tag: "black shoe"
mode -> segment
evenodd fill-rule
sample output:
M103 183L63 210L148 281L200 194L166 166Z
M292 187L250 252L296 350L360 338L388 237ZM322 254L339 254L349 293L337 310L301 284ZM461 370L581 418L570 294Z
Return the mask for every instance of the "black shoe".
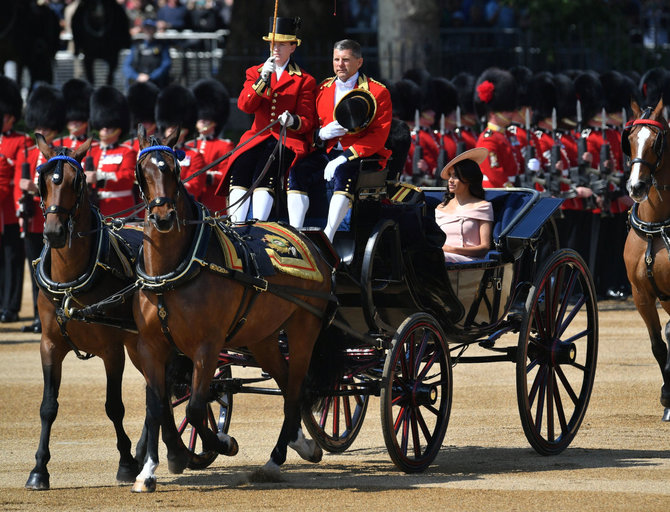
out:
M32 324L24 326L21 328L21 332L28 333L30 332L35 333L40 333L42 332L41 323L39 319L35 319L32 323Z
M13 312L5 311L0 315L0 323L10 323L17 322L19 318L17 313Z

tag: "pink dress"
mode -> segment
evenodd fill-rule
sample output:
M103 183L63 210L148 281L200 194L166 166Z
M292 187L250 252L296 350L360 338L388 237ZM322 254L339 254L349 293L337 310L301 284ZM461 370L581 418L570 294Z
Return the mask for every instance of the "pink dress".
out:
M476 246L481 243L480 236L480 226L482 222L489 221L493 221L493 211L491 203L484 201L474 205L469 204L461 206L457 205L455 212L448 213L438 208L435 211L435 219L438 225L447 234L447 244L459 247ZM445 253L445 262L465 262L472 261L478 258L452 253Z

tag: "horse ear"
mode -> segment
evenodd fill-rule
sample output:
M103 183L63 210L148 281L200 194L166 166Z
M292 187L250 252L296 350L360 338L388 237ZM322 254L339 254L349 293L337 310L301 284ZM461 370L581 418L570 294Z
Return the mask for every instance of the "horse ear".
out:
M178 140L182 129L180 124L170 135L169 137L166 137L165 141L165 145L170 147L174 147Z
M637 118L640 116L641 112L640 108L638 104L633 97L632 99L631 97L631 104L630 102L631 109L635 118Z
M662 96L654 109L653 116L656 117L657 117L662 114L663 108L663 99Z
M140 149L144 149L148 147L149 143L146 138L146 131L144 125L140 122L137 127L137 133L139 144Z
M73 157L79 162L81 162L85 155L88 151L90 148L92 142L92 138L88 138L85 142L80 145L74 152Z
M51 147L47 142L43 135L39 133L35 133L35 137L37 145L44 157L48 159L52 157L54 152Z

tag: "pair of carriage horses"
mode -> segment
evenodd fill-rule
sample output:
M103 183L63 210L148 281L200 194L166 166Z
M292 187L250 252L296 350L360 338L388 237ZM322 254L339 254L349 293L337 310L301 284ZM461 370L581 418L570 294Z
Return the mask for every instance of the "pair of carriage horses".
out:
M168 400L165 369L176 348L193 362L190 400L186 409L187 418L203 441L203 448L227 455L237 454L237 442L225 433L216 434L206 426L205 417L210 382L221 350L246 347L261 366L276 381L284 397L284 422L269 461L259 471L263 477L276 480L290 445L306 460L318 462L323 454L317 444L305 438L300 427L301 389L316 341L333 302L332 268L301 233L288 229L288 233L311 251L315 268L324 278L319 280L278 273L263 280L232 269L218 244L195 244L209 224L198 204L188 195L180 179L179 158L174 149L178 133L162 141L147 138L141 125L138 129L141 150L135 170L146 208L142 244L137 267L145 284L115 306L118 315L135 321L136 332L97 322L66 321L61 292L82 284L82 292L67 299L81 308L115 295L123 284L134 280L128 261L119 248L107 251L104 263L90 264L100 257L104 227L98 214L88 203L81 161L88 149L88 142L73 152L50 146L38 135L38 146L48 160L39 176L47 245L49 294L42 289L38 302L43 328L41 350L45 386L40 412L42 429L34 467L25 486L32 489L49 489L49 435L58 407L57 399L64 356L72 350L82 350L102 358L107 374L106 411L115 427L120 458L117 480L132 482L135 493L155 491L160 429L166 446L169 471L183 472L190 456L176 429ZM641 109L633 102L634 121L625 130L623 148L631 158L631 175L626 187L636 203L631 214L631 229L625 246L624 257L636 305L647 326L654 354L663 374L661 403L665 408L663 419L670 422L670 357L662 335L656 300L670 313L670 160L666 138L668 127L661 102L654 108ZM124 345L134 365L143 373L147 384L147 414L135 458L131 453L131 444L122 424L121 378L124 367ZM280 328L287 334L289 358L282 355L276 340ZM96 278L96 287L85 287L99 267L109 270ZM666 326L666 339L670 333L670 322Z

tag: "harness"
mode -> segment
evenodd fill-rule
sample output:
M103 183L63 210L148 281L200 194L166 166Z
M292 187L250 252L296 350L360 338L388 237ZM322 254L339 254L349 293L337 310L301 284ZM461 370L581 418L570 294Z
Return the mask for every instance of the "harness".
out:
M640 219L638 215L638 203L635 202L629 213L629 224L638 234L645 237L647 241L647 247L645 252L646 274L655 294L660 301L666 301L670 300L670 295L661 292L655 280L653 272L654 256L653 249L653 241L655 237L660 237L664 244L670 260L670 219L660 222L645 222Z
M652 163L642 158L637 157L632 159L629 164L631 166L637 162L650 170L650 177L644 180L648 184L652 184L657 191L663 191L670 190L670 184L662 185L658 184L655 174L659 169L666 143L667 126L660 122L649 118L652 112L651 106L645 109L640 118L626 124L622 134L622 152L630 158L631 153L629 137L631 132L635 126L646 126L657 132L653 145L653 149L656 157L656 162Z
M133 332L137 332L134 321L121 318L112 318L104 314L88 315L80 314L73 316L72 305L85 306L78 297L90 291L101 282L102 278L108 275L125 282L132 282L134 277L133 273L134 259L133 250L123 238L105 227L101 215L97 210L93 210L96 227L94 231L97 235L94 244L95 248L92 252L85 272L71 282L60 282L52 280L49 274L51 263L51 250L48 244L44 247L41 256L33 262L36 284L45 296L56 308L56 317L62 336L79 359L85 360L91 358L93 354L82 355L67 332L67 322L72 319L92 323L96 323L119 328ZM123 300L129 293L125 293L113 295L114 300L106 301L105 305ZM109 263L114 254L121 263L122 271ZM131 284L127 289L134 291L134 284Z

